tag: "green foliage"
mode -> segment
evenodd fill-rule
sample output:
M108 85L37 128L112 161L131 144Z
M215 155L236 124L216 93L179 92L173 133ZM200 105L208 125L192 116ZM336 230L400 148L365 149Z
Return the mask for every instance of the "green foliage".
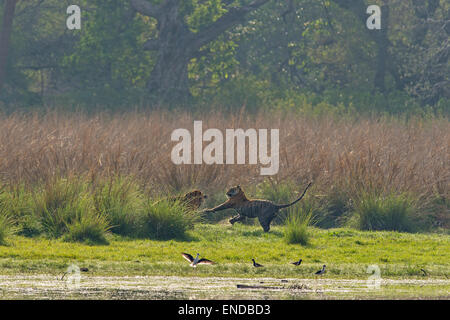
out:
M192 211L187 208L178 202L174 202L164 199L156 202L148 201L143 210L142 221L142 227L140 234L142 237L154 239L177 239L186 237L186 232L193 227L195 223L199 221L199 217L198 213Z
M129 178L120 177L116 177L101 182L95 189L94 196L94 202L97 213L107 217L111 225L111 232L118 234L132 236L137 232L139 225L139 220L142 208L143 201L143 196L136 182Z
M39 220L43 230L47 236L56 238L61 236L68 230L67 226L73 222L85 212L93 210L93 203L87 188L87 184L78 179L72 178L67 179L59 178L48 184L41 190L37 191L32 207L33 213Z
M413 218L414 208L414 202L405 194L400 195L390 194L386 196L381 196L375 193L366 192L362 193L355 205L355 214L357 218L357 222L359 230L378 230L401 231L414 231L415 227Z
M450 109L446 71L448 67L445 44L448 37L445 25L449 10L448 3L435 1L433 6L401 1L390 6L391 15L397 18L389 23L389 64L384 75L386 90L378 92L374 84L375 74L380 67L377 63L378 46L376 38L367 33L366 27L353 7L346 8L333 1L293 1L271 1L247 16L246 21L223 32L186 60L192 97L186 105L238 109L244 107L251 112L261 109L295 109L302 113L316 115L353 115L357 113L419 114L426 116L430 114L449 115ZM0 96L4 109L9 110L22 106L55 104L70 108L82 106L86 108L144 106L149 105L148 82L157 59L164 59L157 50L145 51L144 45L148 39L157 39L160 35L156 18L136 14L128 1L100 0L80 0L78 4L82 11L82 29L68 32L65 26L66 15L62 14L71 2L66 0L31 0L18 2L11 41L11 48L8 61L6 85ZM218 0L187 0L176 2L179 18L194 35L206 30L232 8L248 4L245 0L228 1ZM152 4L161 5L163 1L156 1ZM1 19L3 3L0 3Z
M352 213L352 207L350 199L346 191L336 187L332 187L330 191L321 199L320 203L314 206L314 212L317 219L316 226L322 228L332 228L341 227L345 225L349 219Z
M67 232L63 238L65 241L72 242L82 242L93 245L96 244L107 244L109 243L106 236L110 228L109 223L107 217L101 214L98 214L91 210L92 211L87 210L82 212L76 219L67 226Z
M5 245L7 240L6 239L17 233L18 230L13 219L12 219L10 215L9 215L4 212L0 212L0 245Z
M18 234L26 236L33 236L41 234L41 226L38 220L33 213L32 208L32 202L33 200L32 193L22 185L18 186L4 186L2 191L0 193L0 206L7 209L8 215L14 218L15 224L18 229Z
M9 212L10 210L10 206L6 203L2 201L0 203L0 245L5 245L7 242L7 238L12 236L18 233L19 229L13 217Z
M221 0L208 0L204 1L194 0L188 0L183 3L184 8L183 9L186 15L186 20L190 28L193 32L197 32L203 27L210 24L215 21L223 15L226 11L223 7Z
M287 244L296 244L307 245L309 241L310 235L308 227L310 227L313 223L313 216L312 211L305 211L301 209L296 210L291 210L285 221L284 232L284 238Z
M83 25L77 42L73 51L64 58L63 65L66 69L67 76L81 91L75 97L77 104L82 103L90 104L99 101L107 105L116 105L120 103L136 103L138 98L142 94L153 64L150 53L142 48L147 38L155 31L155 22L149 18L135 15L128 2L119 2L112 0L89 1L90 10L83 13Z
M0 191L0 245L5 245L7 242L7 238L12 236L18 233L20 229L17 224L14 213L15 209L13 203L11 200L11 194L3 187Z

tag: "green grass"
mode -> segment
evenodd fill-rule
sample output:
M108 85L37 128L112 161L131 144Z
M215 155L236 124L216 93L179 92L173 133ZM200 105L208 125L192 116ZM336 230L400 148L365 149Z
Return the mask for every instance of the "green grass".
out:
M7 243L7 239L11 237L18 232L18 228L16 226L14 221L11 217L10 215L0 212L0 245L6 245Z
M284 233L285 241L289 244L296 244L307 245L309 241L310 235L309 228L313 221L312 211L306 212L301 209L297 211L291 211L286 219L285 224L285 228Z
M187 208L179 202L174 202L164 199L154 202L149 200L144 207L141 219L142 221L142 225L139 232L140 237L165 240L172 239L183 239L188 237L187 230L193 228L195 223L199 220L199 214Z
M77 219L67 226L67 233L63 237L63 241L76 242L84 242L89 245L102 244L108 244L108 240L106 238L108 232L110 228L109 223L105 215L95 213L87 211L82 213Z
M410 231L414 231L414 226L416 225L413 220L414 206L411 199L406 195L396 195L394 194L383 197L375 194L367 193L363 193L356 205L355 212L359 229L364 230L377 230Z
M126 236L130 236L138 233L140 213L144 199L143 195L137 183L130 178L124 177L113 177L105 181L101 181L95 190L93 195L95 207L98 214L105 215L111 224L111 232Z
M0 246L0 274L58 274L64 271L70 263L76 263L81 266L89 267L93 275L148 275L212 276L249 277L288 277L313 278L313 272L318 270L322 264L327 264L328 270L324 277L335 278L358 278L367 279L367 265L378 264L383 278L422 278L422 268L428 272L428 277L447 279L450 274L450 236L443 234L418 234L381 231L361 231L345 228L325 230L310 228L311 237L308 245L288 244L284 241L283 227L274 226L269 233L265 233L258 227L235 224L234 226L199 224L186 232L189 238L184 240L167 240L132 239L114 235L108 236L109 246L65 242L60 239L30 238L19 236L10 237L10 246ZM202 265L195 269L190 268L187 262L181 257L181 252L198 253L218 263L212 266ZM266 267L262 269L254 269L251 264L252 257ZM298 268L288 263L303 258L303 264Z

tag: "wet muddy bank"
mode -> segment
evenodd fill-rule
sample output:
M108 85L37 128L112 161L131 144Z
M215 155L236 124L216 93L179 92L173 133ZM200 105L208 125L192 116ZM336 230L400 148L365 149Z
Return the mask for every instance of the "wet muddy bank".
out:
M0 275L0 299L343 299L450 299L450 280L444 279L426 279L422 280L408 279L381 279L377 282L364 280L328 279L286 279L264 278L243 278L152 276L116 277L93 276L82 274L78 276L71 275L64 277L52 275Z

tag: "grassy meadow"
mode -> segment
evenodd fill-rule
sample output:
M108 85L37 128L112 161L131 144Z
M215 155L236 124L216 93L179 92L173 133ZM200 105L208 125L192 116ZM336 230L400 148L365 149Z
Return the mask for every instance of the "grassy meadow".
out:
M15 236L10 245L0 247L0 269L3 274L48 274L61 275L72 262L82 267L88 267L90 275L140 276L165 275L236 277L314 278L314 272L320 269L323 264L327 265L326 278L367 279L367 266L375 264L380 267L382 277L392 278L447 278L450 274L450 236L437 234L414 234L380 231L361 231L345 228L323 230L312 227L310 243L305 246L298 244L285 244L282 227L274 227L272 232L264 234L259 227L244 225L222 225L198 224L193 230L188 232L189 238L184 240L168 240L131 239L118 236L111 236L109 245L90 245L64 242L58 239L37 239ZM188 262L181 256L181 252L195 253L199 252L201 256L215 261L216 265L200 265L194 269L190 267ZM250 261L254 258L265 267L255 269ZM303 263L299 267L289 264L303 258ZM426 271L426 277L421 269Z

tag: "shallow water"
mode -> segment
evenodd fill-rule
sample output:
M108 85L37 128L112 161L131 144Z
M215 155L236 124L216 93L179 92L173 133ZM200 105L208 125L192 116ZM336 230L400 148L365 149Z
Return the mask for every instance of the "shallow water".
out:
M66 276L61 280L61 276L47 275L16 275L12 276L0 275L0 299L379 299L383 298L392 299L407 299L411 298L430 299L450 299L450 280L442 279L381 279L378 284L370 283L365 280L328 279L324 278L314 279L237 278L157 276L113 277L91 276L82 273L79 278Z

